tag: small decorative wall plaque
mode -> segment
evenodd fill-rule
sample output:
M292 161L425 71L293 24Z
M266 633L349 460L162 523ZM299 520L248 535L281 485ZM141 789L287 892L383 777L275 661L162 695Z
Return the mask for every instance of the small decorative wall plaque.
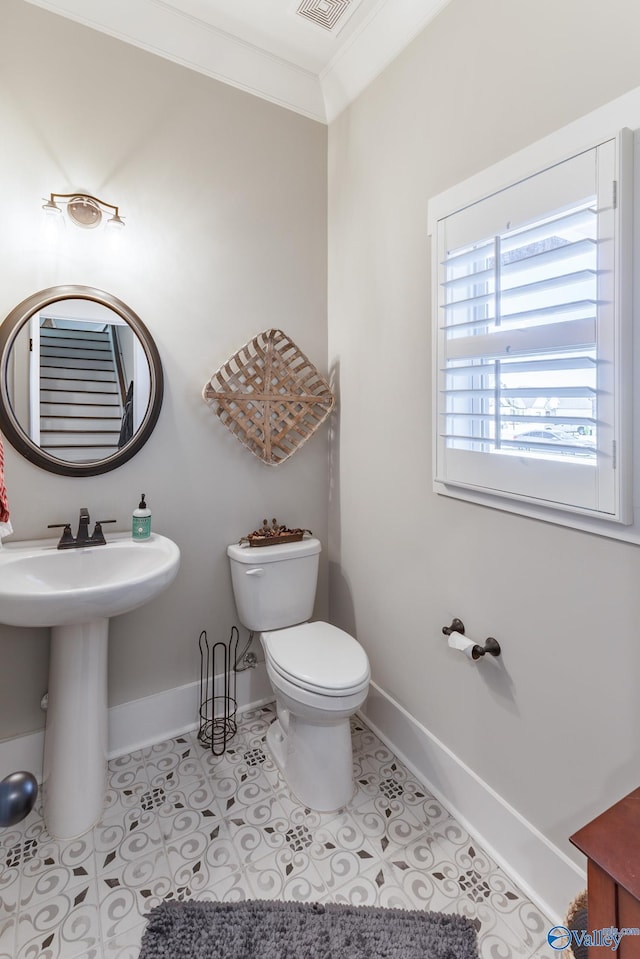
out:
M242 444L267 465L279 465L301 447L327 418L335 403L329 384L301 350L281 330L268 330L261 333L235 353L211 378L203 390L203 397L224 424Z

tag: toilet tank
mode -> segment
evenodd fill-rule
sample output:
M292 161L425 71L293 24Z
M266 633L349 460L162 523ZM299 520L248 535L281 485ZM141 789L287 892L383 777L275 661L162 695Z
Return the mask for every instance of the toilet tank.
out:
M236 607L240 621L247 629L260 632L288 627L310 620L314 607L321 543L317 538L309 537L299 542L265 547L242 547L236 544L228 546L227 552L230 562L233 589Z

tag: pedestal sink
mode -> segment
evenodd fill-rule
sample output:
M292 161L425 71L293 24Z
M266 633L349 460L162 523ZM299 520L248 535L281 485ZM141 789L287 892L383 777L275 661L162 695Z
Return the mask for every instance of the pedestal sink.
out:
M31 541L6 545L0 549L0 622L16 626L51 626L51 645L44 764L44 814L49 834L56 839L72 839L88 831L99 819L104 803L107 745L107 655L109 618L133 610L154 598L170 584L178 573L180 548L168 538L154 533L147 541L133 541L129 534L112 534L105 545L58 551L54 540Z

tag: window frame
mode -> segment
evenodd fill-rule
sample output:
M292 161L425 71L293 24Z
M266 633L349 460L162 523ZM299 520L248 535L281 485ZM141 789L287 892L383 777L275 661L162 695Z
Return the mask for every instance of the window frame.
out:
M572 136L572 127L583 129L587 117L583 120L484 171L430 200L428 213L432 270L433 416L433 488L436 493L564 525L576 526L619 538L640 541L640 530L624 528L633 524L633 438L632 415L633 389L631 337L632 331L632 265L634 134L628 128L608 129L599 136L584 137ZM598 149L611 141L615 142L615 175L617 194L614 228L615 242L615 260L613 278L615 307L613 352L619 385L615 392L614 413L616 426L615 463L615 509L611 512L603 512L573 504L550 503L545 499L510 490L497 491L475 486L472 482L447 481L440 469L439 436L441 429L441 308L439 292L442 275L441 224L447 218L474 205L587 152Z

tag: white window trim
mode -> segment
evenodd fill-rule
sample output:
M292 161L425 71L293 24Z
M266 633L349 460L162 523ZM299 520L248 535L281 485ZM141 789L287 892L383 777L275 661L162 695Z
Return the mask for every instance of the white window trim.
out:
M476 202L479 198L499 191L518 181L534 175L540 170L591 148L597 144L616 137L623 128L628 127L637 131L640 126L640 87L630 93L586 116L431 199L428 214L428 232L433 239L439 221L454 210ZM636 416L634 426L629 415L619 464L631 481L631 468L633 460L633 512L630 525L623 526L618 523L574 512L567 512L535 503L470 489L446 487L436 481L434 485L435 492L459 499L563 526L581 530L640 545L640 416ZM623 400L632 411L640 398L640 335L634 335L633 358L619 356L627 385ZM621 207L621 229L637 237L640 232L640 215L634 214L639 204L632 198ZM632 192L639 198L640 138L636 131L634 169L626 171ZM632 242L621 243L621 254L627 259L621 266L622 271L631 271L638 258L632 254ZM633 329L639 327L635 304L622 301L621 309L633 312ZM438 410L433 406L433 454L435 458ZM432 309L437 310L437 292Z

